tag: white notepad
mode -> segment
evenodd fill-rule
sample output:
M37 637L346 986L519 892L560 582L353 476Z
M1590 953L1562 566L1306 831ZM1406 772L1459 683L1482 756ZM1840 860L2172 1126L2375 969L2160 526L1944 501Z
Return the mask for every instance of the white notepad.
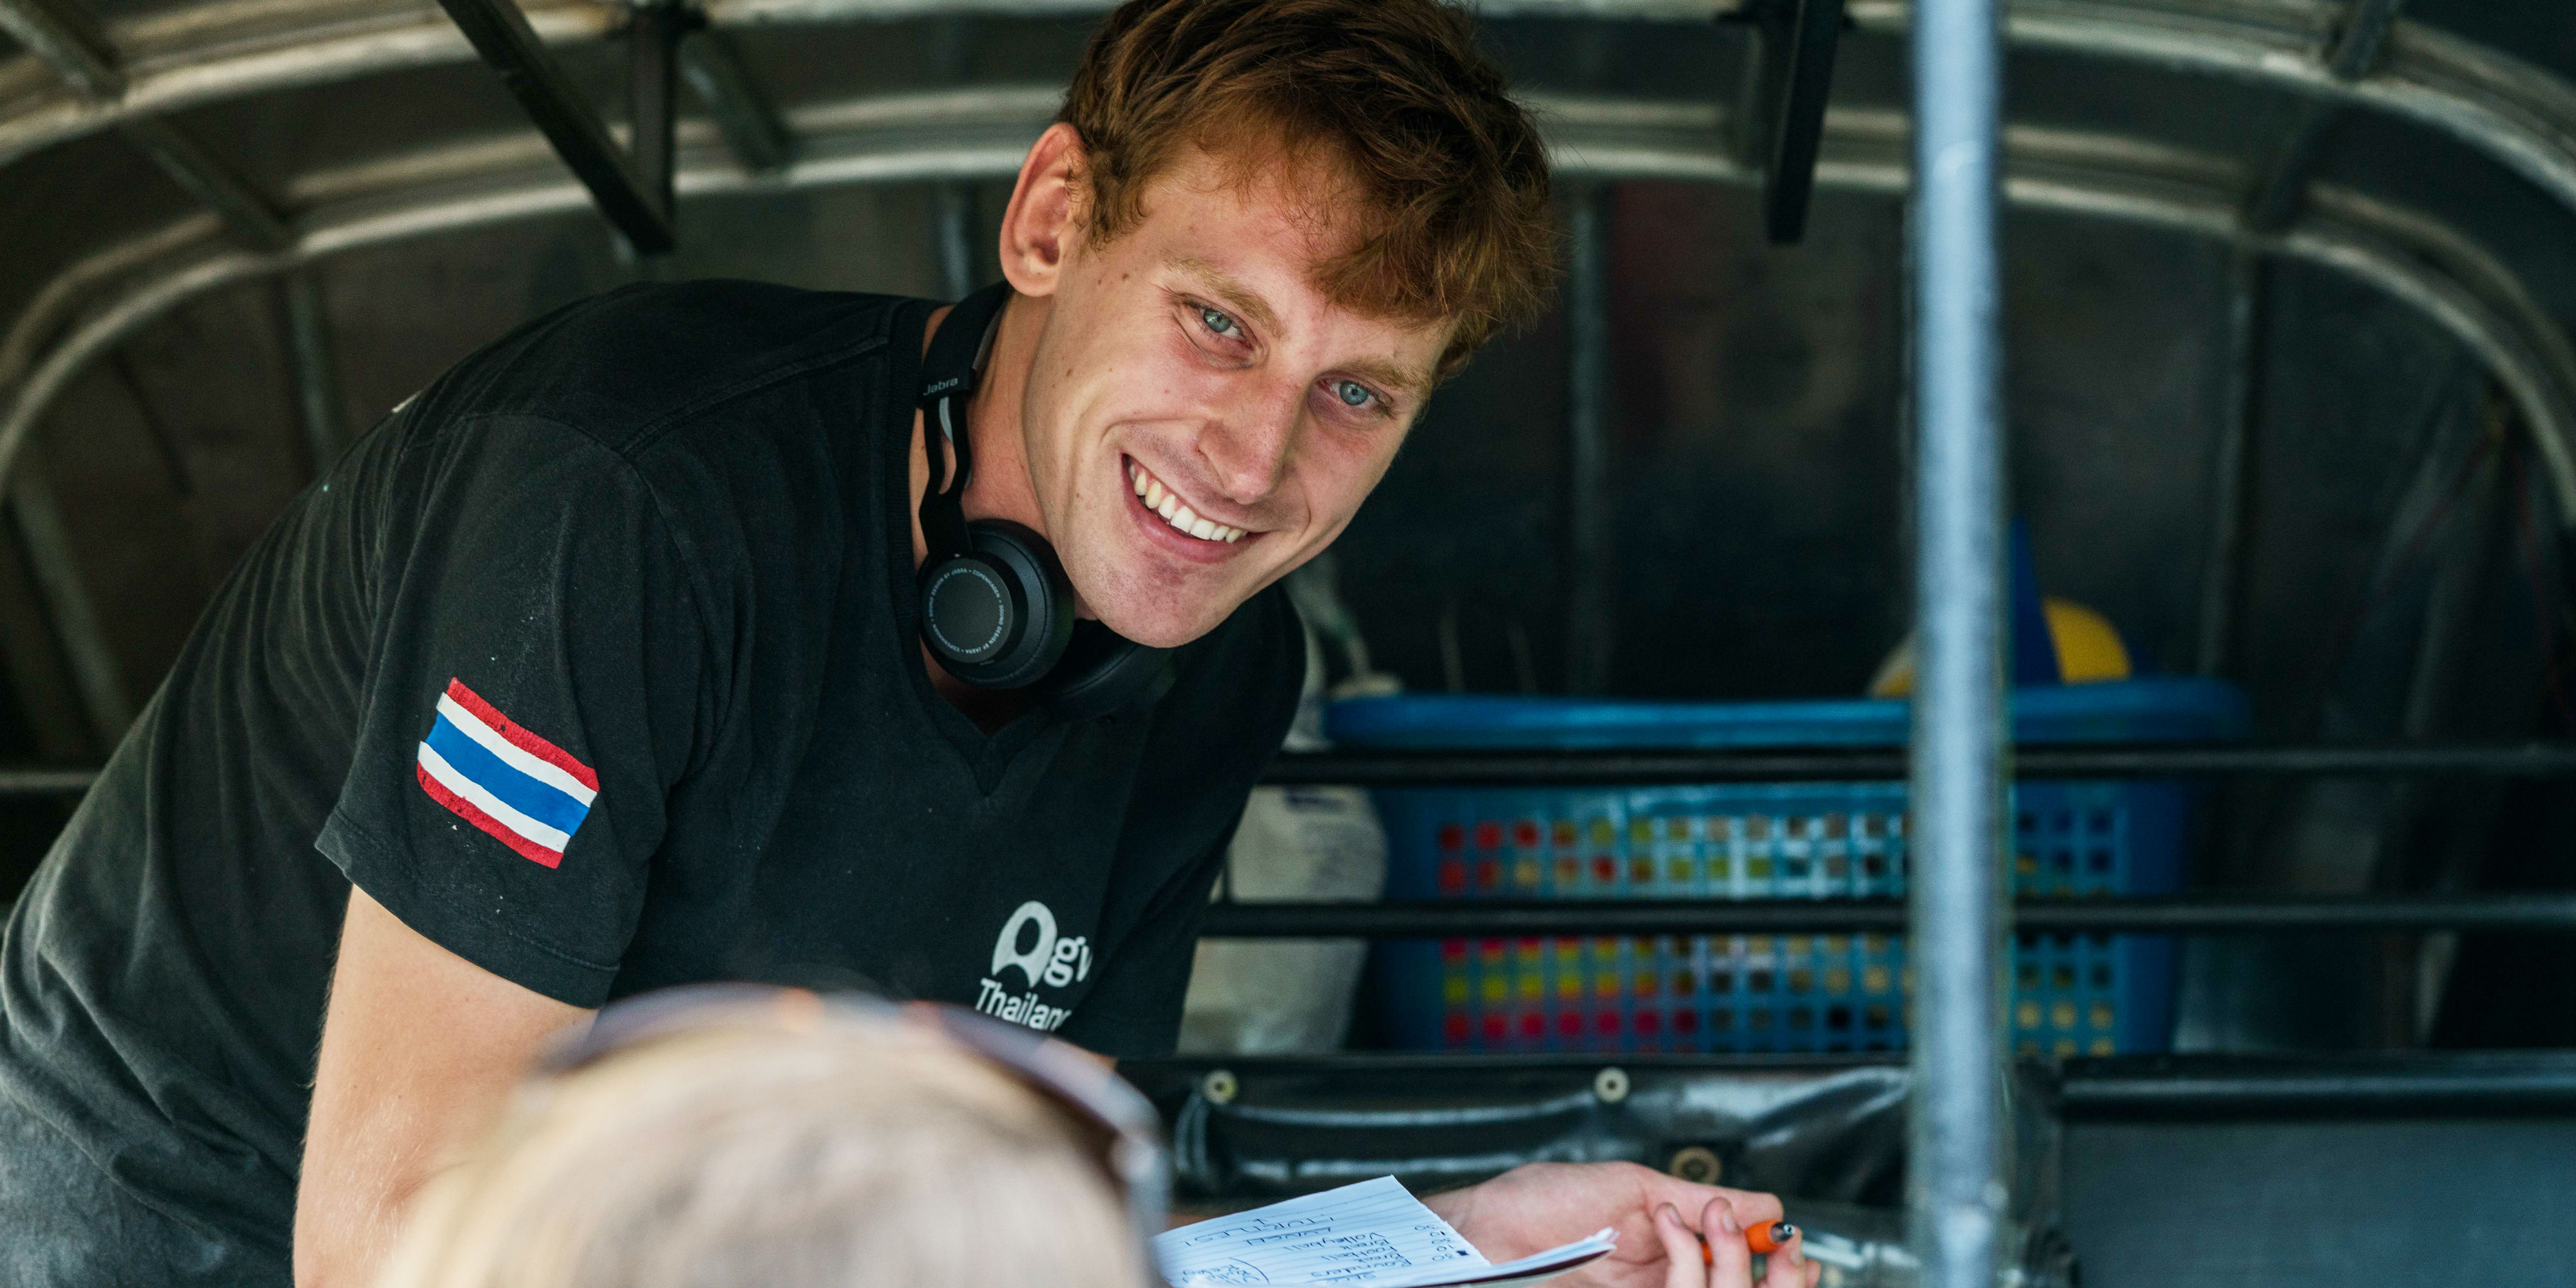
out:
M1500 1286L1535 1283L1603 1256L1616 1244L1613 1231L1606 1228L1588 1238L1499 1266L1491 1264L1441 1218L1422 1205L1392 1177L1383 1177L1167 1231L1155 1240L1154 1251L1166 1279L1174 1286L1256 1284L1361 1284L1373 1288L1442 1288L1449 1285Z

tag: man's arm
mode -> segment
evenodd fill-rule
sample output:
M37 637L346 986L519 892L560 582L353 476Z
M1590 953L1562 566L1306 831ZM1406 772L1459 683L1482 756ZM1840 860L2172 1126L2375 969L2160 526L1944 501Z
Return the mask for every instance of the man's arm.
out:
M406 1207L415 1191L491 1118L544 1039L589 1015L588 1011L550 999L476 966L410 929L362 891L353 886L325 1017L294 1219L293 1256L297 1288L363 1288L398 1234Z

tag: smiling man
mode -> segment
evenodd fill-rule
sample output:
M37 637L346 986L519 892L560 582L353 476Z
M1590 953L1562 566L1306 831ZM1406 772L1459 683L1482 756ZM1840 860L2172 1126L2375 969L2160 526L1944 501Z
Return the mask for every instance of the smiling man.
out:
M1109 17L1017 180L998 245L1007 282L955 306L732 283L635 288L559 310L476 353L393 413L284 514L229 581L19 905L0 956L0 1281L64 1284L365 1284L415 1189L489 1112L538 1044L617 995L702 979L843 980L969 1005L1115 1058L1170 1049L1205 898L1246 795L1293 714L1301 636L1275 583L1344 530L1442 377L1542 299L1553 252L1543 151L1458 11L1424 0L1136 0ZM1497 1260L1615 1223L1627 1234L1603 1282L1664 1282L1656 1221L1770 1220L1778 1204L1610 1165L1526 1169L1434 1201Z

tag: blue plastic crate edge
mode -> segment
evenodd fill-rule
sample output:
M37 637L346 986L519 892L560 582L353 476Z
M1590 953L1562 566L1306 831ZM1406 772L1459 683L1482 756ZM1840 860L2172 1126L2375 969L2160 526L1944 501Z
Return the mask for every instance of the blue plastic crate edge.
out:
M1326 733L1337 744L1356 749L1480 750L1672 749L1900 745L1908 734L1910 703L1902 699L1839 699L1722 703L1519 696L1438 694L1347 699L1330 705ZM2016 739L2026 742L2198 741L2242 738L2249 723L2244 695L2231 683L2194 677L2158 677L2105 683L2020 688L2010 698Z

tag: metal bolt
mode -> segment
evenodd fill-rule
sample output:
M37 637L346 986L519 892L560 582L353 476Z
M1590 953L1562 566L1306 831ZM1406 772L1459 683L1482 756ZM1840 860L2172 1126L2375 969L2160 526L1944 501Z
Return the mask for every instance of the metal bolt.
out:
M1593 1083L1593 1089L1597 1098L1605 1103L1615 1104L1624 1100L1630 1092L1630 1079L1624 1070L1615 1066L1603 1068L1597 1073Z
M1675 1151L1667 1162L1666 1171L1679 1179L1698 1184L1716 1184L1723 1172L1722 1161L1715 1151L1705 1146L1691 1145Z
M1210 1070L1201 1079L1200 1089L1202 1096L1210 1103L1220 1105L1230 1103L1239 1092L1239 1082L1231 1071L1222 1068Z

